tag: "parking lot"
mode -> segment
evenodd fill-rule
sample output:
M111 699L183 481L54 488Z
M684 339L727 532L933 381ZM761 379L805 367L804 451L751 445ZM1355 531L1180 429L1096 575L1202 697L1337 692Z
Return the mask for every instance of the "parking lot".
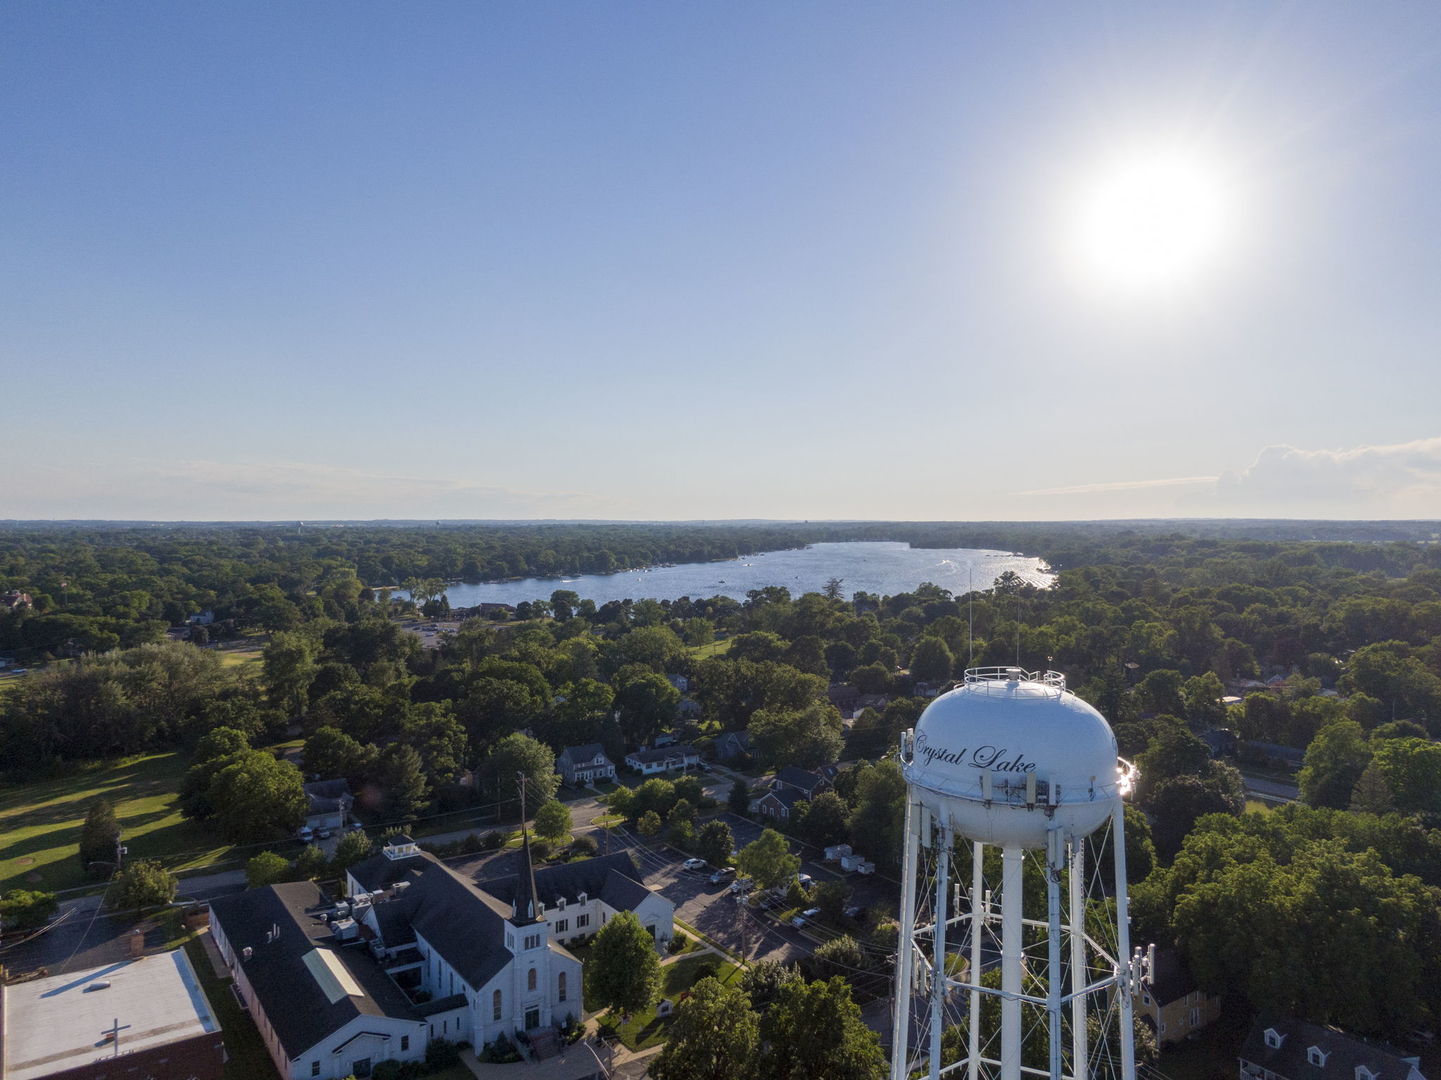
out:
M608 838L603 830L591 830L602 851L628 850L636 861L645 882L675 904L677 918L737 954L753 960L770 959L792 963L842 931L814 924L802 930L780 921L776 915L756 905L737 902L727 883L711 884L711 868L698 872L688 872L681 866L687 855L658 842L648 841L623 828L613 828ZM839 873L836 867L813 860L803 860L802 869L819 883L841 880L851 892L850 903L867 910L879 905L891 911L898 902L894 884L875 877ZM518 870L518 857L512 851L451 864L459 871L482 881L513 874ZM738 849L758 838L764 826L727 812L718 816L730 826Z

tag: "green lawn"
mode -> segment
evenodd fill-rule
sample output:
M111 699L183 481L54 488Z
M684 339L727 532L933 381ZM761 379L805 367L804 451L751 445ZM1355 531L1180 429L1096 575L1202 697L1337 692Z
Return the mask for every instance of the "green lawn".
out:
M1255 812L1265 814L1271 813L1275 808L1272 804L1260 799L1251 798L1246 800L1244 808L1245 812Z
M78 861L78 841L89 803L103 795L115 806L129 858L163 858L168 868L178 870L208 865L224 857L229 849L204 828L181 817L175 802L188 759L182 754L172 752L135 757L84 768L64 778L0 787L0 891L22 887L54 891L88 884Z
M732 643L732 639L727 638L722 640L712 642L706 645L688 647L689 654L696 660L722 655L728 652Z
M220 650L221 666L227 669L250 667L261 663L263 656L262 650L237 650Z
M226 1080L278 1080L278 1074L253 1020L241 1008L230 988L233 979L217 977L206 953L202 941L196 938L187 942L184 948L220 1024L228 1057L223 1070Z
M662 985L661 996L675 1003L679 995L688 990L711 968L715 968L715 977L725 984L739 976L740 967L711 953L686 957L662 967ZM617 1025L616 1030L622 1042L633 1052L658 1045L665 1041L672 1019L658 1018L653 1007L631 1017L626 1023Z

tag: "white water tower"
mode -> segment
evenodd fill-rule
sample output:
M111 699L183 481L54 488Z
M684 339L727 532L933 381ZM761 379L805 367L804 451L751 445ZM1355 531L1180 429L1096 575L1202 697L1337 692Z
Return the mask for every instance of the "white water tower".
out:
M1129 944L1122 802L1135 778L1133 767L1118 758L1114 736L1103 715L1065 689L1064 675L1011 668L972 668L958 687L934 700L901 741L901 766L908 786L891 1080L906 1080L919 1068L930 1078L1090 1080L1099 1077L1135 1080L1131 993L1138 969ZM969 843L969 858L969 875L952 873L958 842ZM1097 855L1108 845L1113 851L1109 876ZM999 986L982 984L985 973L999 968ZM954 1027L964 1038L944 1040L943 1034Z

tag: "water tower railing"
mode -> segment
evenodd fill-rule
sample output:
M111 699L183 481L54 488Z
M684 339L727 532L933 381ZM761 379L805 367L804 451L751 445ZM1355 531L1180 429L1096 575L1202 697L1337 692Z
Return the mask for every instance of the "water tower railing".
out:
M1037 683L1059 690L1065 690L1065 677L1063 673L1051 670L1044 670L1029 672L1017 666L990 666L965 669L963 682L968 685L998 683L1024 682Z

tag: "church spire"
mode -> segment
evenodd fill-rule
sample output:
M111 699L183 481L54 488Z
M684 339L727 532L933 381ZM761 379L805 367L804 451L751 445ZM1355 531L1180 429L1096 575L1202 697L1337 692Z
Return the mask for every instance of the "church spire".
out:
M518 773L518 785L520 792L522 842L520 871L514 900L511 921L518 924L534 923L541 918L537 896L532 855L529 843L526 812L525 790L526 780L524 773Z

